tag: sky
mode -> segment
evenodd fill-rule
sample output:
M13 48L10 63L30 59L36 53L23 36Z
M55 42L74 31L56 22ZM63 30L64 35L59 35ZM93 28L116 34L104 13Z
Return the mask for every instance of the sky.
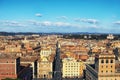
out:
M120 33L120 0L0 0L0 31L11 32L54 32L87 32L94 33L92 32L103 33Z

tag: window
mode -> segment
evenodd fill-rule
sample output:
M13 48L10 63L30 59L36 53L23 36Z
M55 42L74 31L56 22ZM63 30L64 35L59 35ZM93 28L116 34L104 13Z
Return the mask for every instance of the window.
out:
M104 63L104 60L101 60L101 63Z
M112 66L111 67L112 69Z
M103 73L103 69L101 72Z
M112 74L112 69L111 72Z
M107 70L106 73L108 72Z
M113 60L111 60L111 63L113 63Z
M108 59L107 58L106 63L108 63Z

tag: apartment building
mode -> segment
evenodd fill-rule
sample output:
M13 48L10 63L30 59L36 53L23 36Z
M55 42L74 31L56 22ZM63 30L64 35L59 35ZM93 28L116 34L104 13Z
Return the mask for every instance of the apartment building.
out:
M77 78L83 77L83 75L84 63L81 61L76 60L73 58L64 58L62 61L62 74L63 72L62 77L65 78L74 78L77 77L75 78L79 77Z
M104 52L100 53L102 54L96 54L95 59L95 64L91 65L86 65L86 80L120 80L120 72L117 71L115 67L115 55L112 53L108 51Z

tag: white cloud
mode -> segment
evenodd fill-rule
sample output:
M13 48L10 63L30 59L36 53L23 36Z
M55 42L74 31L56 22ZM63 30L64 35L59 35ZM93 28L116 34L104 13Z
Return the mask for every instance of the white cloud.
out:
M66 16L59 16L61 17L57 17L57 19L62 19L67 20L69 18Z
M70 23L60 22L56 22L52 25L57 26L71 26L71 24Z
M0 21L0 24L4 26L17 27L25 27L34 26L38 27L36 26L41 27L45 27L43 26L50 27L71 27L84 28L95 28L99 27L94 24L90 25L82 25L75 23L63 22L59 22L45 21L38 21L34 20L22 21L12 21L6 20L4 21Z
M112 23L115 23L113 24L120 25L120 21L117 21Z
M52 22L48 21L43 21L45 22L41 22L39 23L43 26L52 26Z
M38 13L36 13L35 16L40 17L42 17L42 14Z
M33 20L29 20L28 19L27 24L37 26L41 26L41 23L39 21Z
M88 19L82 18L84 19L78 18L73 19L77 22L83 22L92 24L96 24L100 22L99 21L95 19Z
M102 27L98 27L100 26L94 24L88 25L89 24L82 25L79 23L75 23L75 22L73 23L69 22L55 21L57 22L49 21L42 21L34 20L20 21L15 21L7 20L5 21L0 21L0 27L1 25L0 29L1 28L0 30L2 31L6 31L21 32L27 32L25 31L30 32L50 32L48 31L53 32L51 31L55 32L53 31L58 32L56 31L63 32L70 32L74 31L72 32L77 31L85 31L89 30L92 31L100 29Z
M82 25L73 23L65 22L59 22L45 21L39 21L31 20L27 23L30 24L32 24L33 26L37 26L41 27L39 26L45 27L43 26L50 27L67 27L80 28L98 28L98 26L94 24L90 25Z
M26 25L25 24L20 22L14 21L4 20L6 21L0 21L2 25L6 26L17 27L25 27Z
M96 28L94 29L101 28L99 26L95 25L89 25L89 28Z

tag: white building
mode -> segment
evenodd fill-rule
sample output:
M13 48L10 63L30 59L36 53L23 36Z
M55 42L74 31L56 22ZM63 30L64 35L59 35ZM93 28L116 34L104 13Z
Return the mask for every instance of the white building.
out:
M41 48L40 55L41 57L45 57L49 56L52 52L51 49L47 48L43 48L42 50Z
M82 61L78 61L73 58L65 58L61 61L63 62L62 73L63 73L62 77L64 78L69 77L67 78L81 77L83 76L83 73L84 65Z

